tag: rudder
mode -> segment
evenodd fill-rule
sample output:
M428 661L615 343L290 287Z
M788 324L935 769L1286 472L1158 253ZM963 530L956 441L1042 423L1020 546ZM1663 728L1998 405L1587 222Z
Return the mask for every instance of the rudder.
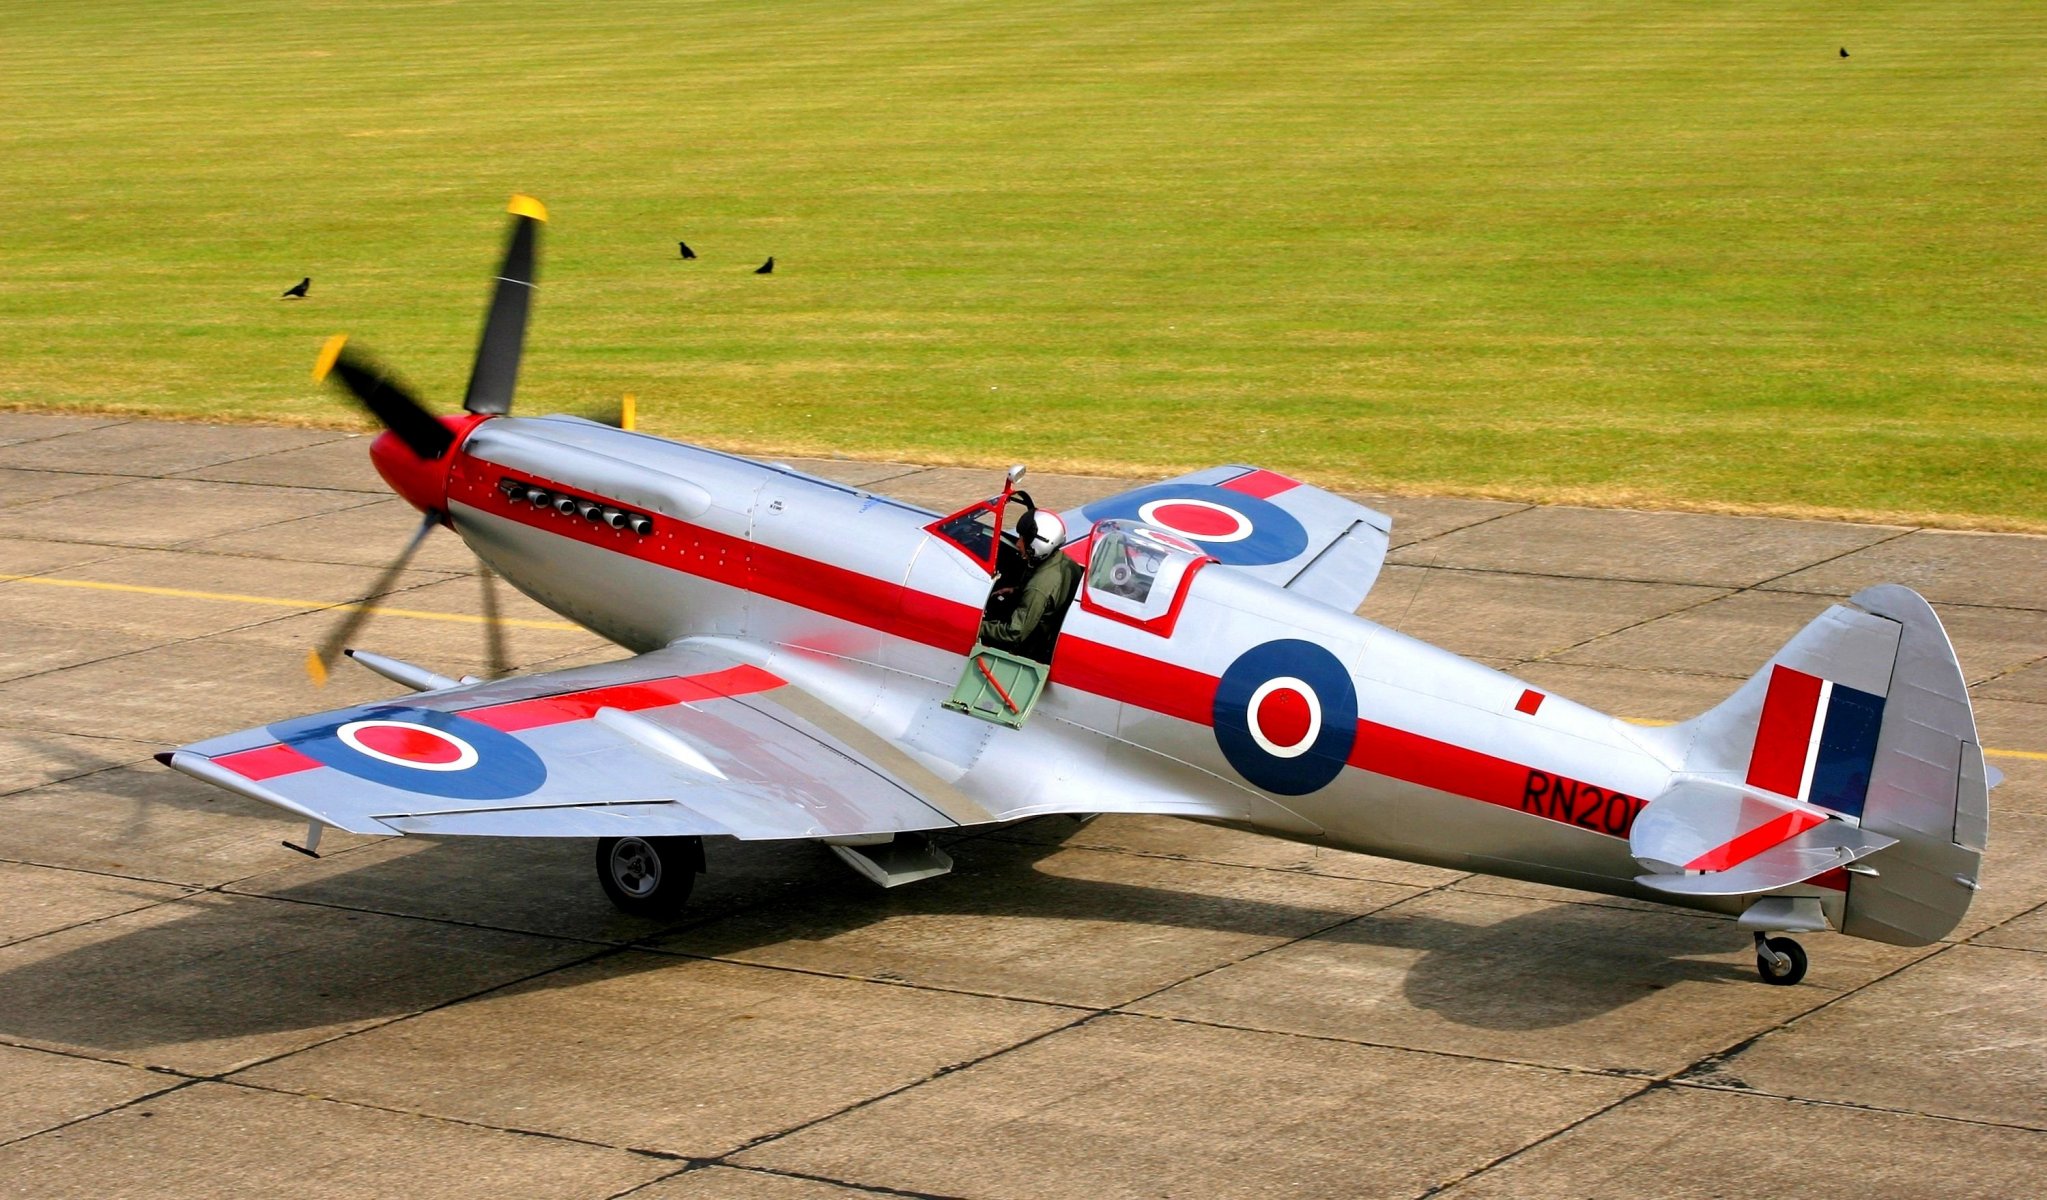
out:
M1842 932L1901 945L1924 945L1950 933L1965 914L1977 885L1988 829L1988 789L1992 778L1984 761L1965 680L1944 629L1928 603L1916 591L1897 585L1881 585L1858 592L1851 601L1871 614L1899 623L1901 633L1862 822L1864 828L1898 838L1899 845L1869 860L1876 876L1852 877Z

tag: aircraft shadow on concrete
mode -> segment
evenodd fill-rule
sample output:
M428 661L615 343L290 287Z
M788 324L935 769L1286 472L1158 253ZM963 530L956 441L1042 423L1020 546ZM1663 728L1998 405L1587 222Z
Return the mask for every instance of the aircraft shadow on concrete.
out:
M1638 911L1594 904L1551 904L1493 924L1469 924L1395 909L1373 914L1330 931L1325 940L1340 944L1417 950L1422 953L1406 975L1402 993L1410 1003L1460 1025L1492 1030L1532 1030L1573 1025L1615 1011L1667 987L1689 982L1755 984L1754 971L1745 961L1716 961L1702 956L1721 956L1747 947L1749 937L1725 920L1679 912Z
M1059 837L1010 840L977 835L951 843L959 868L950 876L883 893L853 877L820 847L718 845L685 919L666 925L615 914L595 886L587 843L482 839L442 842L256 895L218 894L184 902L178 916L0 970L0 1036L99 1051L152 1062L178 1058L163 1048L304 1030L328 1033L404 1015L517 981L526 989L575 980L553 968L657 936L678 956L728 956L797 939L820 941L907 914L1132 924L1291 939L1346 919L1345 911L1052 874L1035 864L1063 848ZM1529 1029L1568 1025L1614 1011L1676 982L1746 979L1742 966L1686 957L1729 952L1738 938L1727 924L1683 915L1559 903L1488 925L1469 924L1393 909L1359 917L1319 936L1336 947L1419 949L1402 988L1409 1002L1459 1024L1488 1029ZM683 959L648 953L620 960L630 969L656 970ZM870 977L919 981L878 962ZM299 1047L295 1043L259 1049L249 1059Z

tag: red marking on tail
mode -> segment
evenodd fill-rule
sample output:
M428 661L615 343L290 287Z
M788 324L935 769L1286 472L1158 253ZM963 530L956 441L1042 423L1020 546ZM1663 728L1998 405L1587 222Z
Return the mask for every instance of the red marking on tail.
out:
M1801 811L1791 811L1783 814L1751 829L1685 864L1685 870L1708 872L1726 870L1794 837L1823 822L1824 817Z
M1748 785L1796 798L1800 793L1823 681L1817 677L1779 665L1773 669L1759 723L1747 777Z

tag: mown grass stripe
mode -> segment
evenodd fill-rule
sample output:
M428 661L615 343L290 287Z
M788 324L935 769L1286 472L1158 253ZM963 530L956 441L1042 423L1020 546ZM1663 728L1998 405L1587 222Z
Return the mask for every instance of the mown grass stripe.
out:
M0 406L327 422L354 418L304 376L323 337L346 328L449 408L462 393L509 194L533 193L551 210L520 410L572 409L637 394L644 428L724 447L1142 476L1246 460L1329 486L1566 502L1782 512L1979 528L2047 529L2047 273L2037 267L2047 196L2037 0L1890 0L1855 9L1593 0L1515 6L1287 0L1192 6L1182 0L729 4L336 6L312 22L285 0L16 6L0 49L0 128L12 186L0 214ZM305 301L276 300L303 275L314 281Z

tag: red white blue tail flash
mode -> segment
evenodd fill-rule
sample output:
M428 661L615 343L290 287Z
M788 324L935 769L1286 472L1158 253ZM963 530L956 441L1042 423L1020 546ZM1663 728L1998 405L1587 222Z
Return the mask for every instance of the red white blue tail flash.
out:
M1773 668L1747 775L1748 785L1852 816L1862 813L1882 722L1885 698L1780 665Z

